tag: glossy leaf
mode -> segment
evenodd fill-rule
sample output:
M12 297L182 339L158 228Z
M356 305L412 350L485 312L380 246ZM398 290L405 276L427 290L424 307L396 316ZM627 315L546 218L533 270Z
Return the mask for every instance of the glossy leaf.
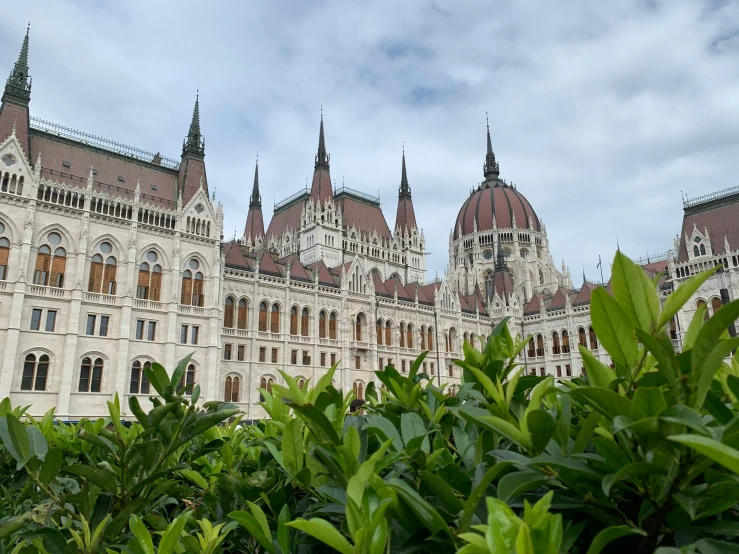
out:
M705 436L693 434L684 434L682 435L674 435L667 438L670 440L685 445L727 468L736 474L739 474L739 450L727 446L714 439Z
M620 538L631 535L647 535L644 531L632 527L624 526L612 526L604 529L597 534L591 544L586 554L598 554L610 543Z
M638 348L634 333L634 328L620 306L613 297L612 298L604 288L597 288L592 292L591 309L591 317L593 325L599 339L617 365L629 367L635 363L638 352Z
M354 550L352 546L349 542L338 530L325 520L315 518L310 520L300 518L287 524L289 526L297 529L313 537L342 554L354 554Z

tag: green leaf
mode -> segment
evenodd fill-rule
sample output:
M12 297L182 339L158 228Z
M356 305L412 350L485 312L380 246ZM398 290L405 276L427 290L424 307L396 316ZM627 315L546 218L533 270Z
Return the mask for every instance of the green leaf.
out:
M675 404L660 414L659 419L672 423L684 425L703 434L708 435L709 433L700 414L687 406L680 404Z
M590 412L582 424L576 438L575 443L572 449L572 453L583 453L599 422L602 416L599 411L595 410Z
M296 414L300 416L311 429L315 433L322 435L327 439L335 446L339 446L341 443L340 437L323 411L311 404L299 405L289 399L285 398L282 400L286 405L292 408Z
M464 406L459 410L459 414L465 419L483 427L501 434L526 450L531 450L531 441L529 436L520 430L513 424L498 417L491 415L485 410L471 406Z
M581 387L570 391L570 395L583 402L593 407L611 420L620 415L625 416L629 416L632 411L632 401L625 397L613 391L591 387Z
M528 430L531 437L533 448L536 453L542 452L549 442L555 430L555 423L548 411L540 409L529 411L527 417Z
M372 431L380 436L380 442L384 442L389 439L393 439L392 446L398 452L402 452L404 448L403 443L396 427L390 420L382 416L376 415L368 416L363 430L368 431Z
M591 317L593 325L599 339L616 364L625 367L630 367L635 364L638 353L638 347L634 332L634 327L631 323L621 307L615 299L609 295L605 288L597 288L592 292L591 307Z
M250 501L246 501L252 514L259 526L261 531L264 536L268 540L267 542L271 543L271 531L268 524L267 519L262 509L257 505Z
M142 520L135 514L131 514L129 521L129 527L138 541L138 543L144 554L154 554L155 552L152 538L149 532L146 528Z
M314 518L310 520L300 518L287 524L289 526L302 531L334 549L342 554L354 554L354 549L347 539L335 528L331 524L324 520Z
M191 353L181 360L178 363L173 373L169 382L171 386L172 390L176 390L179 386L179 384L186 370L188 364L190 360L194 353ZM160 375L160 379L162 378Z
M692 349L691 358L692 367L691 372L695 377L703 368L704 362L722 338L722 334L739 316L739 299L721 307L703 326L699 331Z
M129 407L139 423L145 428L149 427L148 426L148 419L146 414L140 406L139 399L135 396L129 396Z
M28 460L30 456L30 447L28 435L23 424L12 414L8 413L6 417L7 425L7 432L9 437L9 441L5 443L5 436L3 438L5 445L12 444L12 450L8 448L15 459L17 463L17 469L20 470Z
M165 368L158 363L154 362L151 367L145 366L144 369L146 375L151 384L160 396L164 397L164 391L165 387L169 382L169 377Z
M63 457L62 451L55 447L48 452L43 463L40 468L39 473L39 480L45 485L50 484L58 474L61 468Z
M115 456L117 452L115 447L111 441L104 437L99 435L88 432L83 430L79 433L79 437L84 440L102 448L106 450L110 453Z
M196 485L204 491L208 491L209 485L207 481L200 472L192 470L180 470L179 473L184 477Z
M607 475L603 478L602 485L603 491L606 496L610 496L610 491L614 484L624 480L650 475L660 475L666 473L665 469L652 463L644 462L637 462L621 467L617 473Z
M192 512L189 510L182 513L173 520L167 527L158 546L157 554L173 554L175 551L175 547L178 543L184 528Z
M716 462L739 475L739 450L727 446L714 439L705 436L693 434L683 434L666 437L670 440L685 445Z
M283 428L282 447L283 460L288 473L291 477L297 475L303 466L304 447L301 427L299 419L293 419Z
M240 409L224 409L214 412L206 413L198 417L198 418L192 427L182 434L184 440L188 440L193 438L222 422L240 413Z
M685 335L683 338L683 352L685 352L692 349L699 333L703 327L705 322L705 314L707 310L707 305L703 304L697 308L689 325Z
M287 526L290 520L290 512L287 504L284 504L279 514L278 518L277 537L278 543L282 551L282 554L290 554L290 534L289 529Z
M535 489L548 481L551 478L543 473L525 470L516 472L510 473L501 478L498 484L498 498L504 502L508 502L510 499L523 493Z
M39 428L29 424L26 428L27 436L28 434L29 450L30 456L36 456L39 460L43 461L48 451L48 445L46 440Z
M591 544L586 554L598 554L611 542L619 538L630 535L639 535L646 536L646 533L640 529L638 529L626 526L612 526L604 529L597 534Z
M583 345L579 345L579 350L586 369L589 382L594 386L599 388L608 389L611 382L615 380L616 376L613 370L601 362Z
M675 314L679 311L705 281L720 267L718 265L710 270L702 272L681 283L676 290L667 297L658 321L657 328L661 328L668 324Z
M503 471L513 465L512 462L504 461L506 462L499 462L487 470L480 481L471 492L464 506L463 512L459 519L458 527L460 532L464 532L468 530L473 516L480 502L485 495L489 486L496 477Z
M427 355L429 351L423 351L416 359L411 365L408 378L412 381L415 380L418 371L421 366L423 361Z
M63 471L83 477L92 483L112 492L117 492L117 484L115 475L109 471L95 468L88 465L80 464L75 464L64 467Z
M615 298L634 327L643 329L652 332L659 315L660 304L656 289L643 270L618 250L613 262L611 283Z
M432 491L438 502L451 514L455 515L463 510L463 504L448 483L438 476L424 470L420 475L422 480Z
M697 386L694 394L691 399L692 407L699 409L702 408L714 377L718 370L724 362L724 358L733 350L739 347L739 337L727 340L720 340L705 358L700 368L696 371L695 367L691 368L691 373L697 380ZM724 312L722 308L718 313ZM704 330L708 325L707 323Z
M661 389L654 387L641 387L637 389L632 402L632 407L630 417L636 421L649 417L655 417L659 415L667 409L667 403Z
M397 478L392 478L386 481L387 485L393 488L418 518L421 522L432 534L441 533L451 534L449 527L439 513L411 487L405 482Z
M409 412L401 414L401 432L402 438L407 448L410 441L415 438L420 437L424 437L421 447L422 451L428 454L430 451L430 445L427 435L427 430L421 417L416 412Z

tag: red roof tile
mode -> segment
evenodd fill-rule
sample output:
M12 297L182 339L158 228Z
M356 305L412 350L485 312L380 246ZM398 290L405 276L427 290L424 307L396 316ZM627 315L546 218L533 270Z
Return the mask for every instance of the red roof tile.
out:
M311 282L313 281L313 277L308 272L301 262L297 254L293 254L281 259L276 263L285 267L290 263L290 275L291 279L303 280Z
M544 296L540 293L535 293L532 297L529 302L524 309L524 313L530 313L539 312L544 304Z
M558 288L551 301L547 306L549 308L561 308L565 307L566 303L565 289L561 288Z
M242 269L253 269L254 265L254 260L250 258L245 257L242 252L237 243L231 242L224 246L226 266Z
M245 237L250 237L254 238L260 236L264 236L264 223L261 208L250 208L248 212L244 234Z
M515 215L516 228L527 229L531 221L535 230L540 230L540 222L535 212L526 198L514 188L496 182L495 186L484 185L472 194L461 208L454 226L454 239L458 238L458 230L461 225L463 235L472 234L476 219L478 231L493 229L493 213L498 228L513 228L513 219Z
M284 276L284 269L277 265L271 256L266 250L263 250L257 254L260 260L259 267L259 272L262 273L269 274L277 276Z
M30 163L35 163L35 159L31 155L29 144L28 120L29 116L28 109L6 101L2 106L0 113L0 143L12 134L13 125L15 124L16 128L16 136L22 148Z
M306 267L312 271L318 270L318 280L319 284L331 286L338 286L339 277L334 277L331 273L326 265L323 260L319 260L319 261L309 265Z
M396 215L395 228L405 229L412 230L410 229L418 228L412 201L410 197L399 199Z
M726 237L731 248L739 248L739 194L731 194L720 197L715 200L686 208L683 220L678 258L678 262L686 262L688 258L685 242L685 235L691 237L695 226L702 235L707 227L714 250L715 254L725 254L724 243L724 237Z
M353 226L365 233L371 233L376 230L378 235L386 239L391 239L391 233L386 221L383 213L380 207L359 200L347 195L343 194L338 196L337 203L341 208L343 215L343 222L345 227L350 228Z
M580 290L577 295L572 302L573 306L574 305L589 303L591 299L591 292L600 285L592 284L594 283L585 282L582 286Z
M301 216L303 207L306 202L302 201L294 204L274 214L267 229L266 236L268 240L273 237L281 237L288 228L295 230L299 230L301 225Z

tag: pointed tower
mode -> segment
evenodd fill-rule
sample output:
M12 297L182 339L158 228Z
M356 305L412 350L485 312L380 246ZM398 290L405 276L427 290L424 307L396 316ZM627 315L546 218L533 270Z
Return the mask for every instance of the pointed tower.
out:
M410 187L408 182L405 157L403 148L402 161L402 166L401 183L399 189L399 195L395 226L396 232L400 230L401 234L407 230L417 229L417 225L413 206Z
M514 292L513 284L502 249L501 243L499 239L497 254L494 269L494 274L493 279L494 289L507 306L509 306L511 298Z
M249 247L253 244L258 237L264 237L265 232L264 227L262 211L261 196L259 190L258 158L257 160L255 170L253 186L246 223L244 237L250 241Z
M183 142L182 159L179 171L179 187L182 192L184 205L188 202L201 186L201 182L206 195L208 194L207 180L204 161L205 153L205 145L200 128L199 105L199 93L196 100L188 133Z
M487 149L484 167L484 176L486 181L498 179L499 175L499 165L493 152L488 119L486 114L487 140Z
M314 172L311 188L311 199L316 203L320 198L320 204L324 205L327 200L333 201L333 194L329 169L330 155L326 152L323 117L321 112L318 149L315 159Z
M30 23L22 44L18 58L14 65L6 82L0 106L0 142L12 134L14 125L16 135L30 161L30 140L29 136L30 118L29 107L31 91L31 80L29 76L28 58Z

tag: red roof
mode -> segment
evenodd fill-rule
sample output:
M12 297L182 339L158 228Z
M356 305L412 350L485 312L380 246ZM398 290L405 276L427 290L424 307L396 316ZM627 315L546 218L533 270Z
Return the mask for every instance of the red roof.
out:
M551 308L561 308L565 307L566 303L565 289L562 288L558 288L553 297L546 307Z
M331 286L338 286L338 278L334 277L331 273L323 260L320 260L307 266L307 268L314 272L318 269L318 280L319 284Z
M262 273L269 274L277 276L284 276L284 267L278 266L275 262L271 256L266 250L263 250L257 254L259 257L260 262L259 265L259 272Z
M472 234L476 219L478 231L491 230L493 226L493 213L498 228L512 228L515 215L515 227L521 229L528 229L530 222L535 230L541 230L539 219L527 199L515 189L495 180L493 187L489 182L483 183L480 188L471 195L461 208L454 226L454 239L458 238L458 230L461 225L463 235Z
M254 238L258 236L264 236L264 223L261 208L250 208L248 212L244 234L245 237L250 237Z
M573 305L583 304L590 303L592 291L600 285L593 284L585 281L580 290L574 300L572 301Z
M493 283L496 291L499 296L507 302L509 297L511 296L514 290L513 283L509 271L498 271L494 274Z
M254 266L254 259L244 256L243 253L236 242L230 242L224 246L226 266L242 269L247 269L252 270Z
M298 202L274 214L267 229L266 237L269 239L273 237L281 237L288 228L295 230L299 230L301 225L301 216L303 207L306 202Z
M290 275L291 279L303 280L312 282L313 278L307 271L301 262L297 254L292 254L276 262L279 264L286 267L290 263Z
M391 233L383 213L379 206L362 201L346 194L340 194L336 200L343 213L343 223L346 228L350 228L353 226L365 233L371 233L375 230L381 238L387 239L391 239Z
M29 114L27 108L6 101L2 106L0 113L0 143L12 134L13 125L15 124L16 128L16 136L20 144L30 163L35 163L35 161L31 156L29 149L28 122Z
M329 169L327 167L319 166L315 168L311 188L311 198L315 203L320 199L320 205L323 206L326 201L333 198L332 186Z
M410 230L418 227L417 225L412 200L410 197L399 198L395 222L395 228L405 229L406 228Z
M529 302L524 309L524 313L530 313L539 312L544 304L545 304L544 295L540 293L535 293L532 297Z
M724 236L728 241L731 248L739 248L739 193L721 195L712 200L691 206L685 208L679 247L678 262L686 262L688 258L685 241L685 235L691 237L695 226L702 235L707 230L713 247L714 254L725 254L724 243Z

